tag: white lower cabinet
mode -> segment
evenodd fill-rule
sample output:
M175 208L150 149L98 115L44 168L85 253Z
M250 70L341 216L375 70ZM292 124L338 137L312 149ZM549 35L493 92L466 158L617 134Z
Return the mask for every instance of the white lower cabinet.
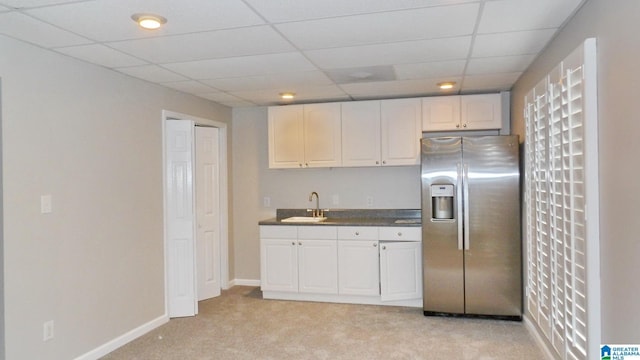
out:
M381 301L388 301L414 299L418 299L422 297L422 283L421 246L421 242L380 242L380 261Z
M409 306L420 307L422 302L421 227L333 226L289 226L261 225L260 229L261 241L261 287L264 298L354 303Z
M299 292L306 293L338 294L337 240L320 240L300 239L298 242L298 274Z
M276 291L310 293L337 294L337 231L335 226L307 226L303 227L289 226L260 226L261 240L261 290L266 291Z
M380 296L379 274L378 227L340 227L338 230L338 272L339 294L350 295Z

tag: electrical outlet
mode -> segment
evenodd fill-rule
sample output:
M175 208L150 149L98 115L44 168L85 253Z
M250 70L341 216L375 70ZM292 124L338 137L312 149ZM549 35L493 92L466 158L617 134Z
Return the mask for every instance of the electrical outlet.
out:
M54 337L54 322L55 321L51 320L46 322L43 325L43 341L48 341L53 339Z
M368 207L373 207L374 203L374 199L373 196L367 196L366 199L366 203Z
M265 196L263 199L263 207L266 207L267 208L271 206L271 201L270 197Z
M50 195L42 195L41 198L41 213L43 214L47 214L52 212L52 196Z

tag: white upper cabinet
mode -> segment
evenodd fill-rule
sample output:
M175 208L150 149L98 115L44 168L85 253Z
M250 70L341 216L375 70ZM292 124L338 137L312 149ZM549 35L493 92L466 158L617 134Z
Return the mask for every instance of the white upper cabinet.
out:
M422 135L421 126L421 100L417 98L405 99L383 100L380 102L381 108L381 151L382 165L418 165L420 162L420 140Z
M422 98L422 131L484 130L500 129L502 125L501 98L501 94L483 94L479 95L470 95Z
M483 94L479 95L467 95L461 97L461 120L462 126L469 130L500 129L502 124L501 99L500 94Z
M291 106L269 107L268 112L268 141L269 168L294 168L301 167L304 162L304 154L303 109L303 105L289 105Z
M304 167L333 167L341 165L341 103L326 103L324 104L318 104L304 105L304 124L303 128L304 132Z
M460 128L460 96L445 96L439 97L422 98L422 131L443 131L456 130Z
M380 145L381 141L380 130L380 101L360 101L356 102L346 102L342 104L342 166L379 166L381 163L381 156Z
M348 102L342 103L342 166L376 166L415 165L419 164L419 144L421 136L421 110L420 99L400 99L396 100Z
M269 168L328 167L341 166L341 130L340 103L326 103L324 104L296 105L273 107L268 108L269 158Z
M269 168L344 167L376 166L420 165L420 140L423 132L467 130L500 130L502 126L502 94L473 95L450 96L313 104L277 106L268 108L268 134Z

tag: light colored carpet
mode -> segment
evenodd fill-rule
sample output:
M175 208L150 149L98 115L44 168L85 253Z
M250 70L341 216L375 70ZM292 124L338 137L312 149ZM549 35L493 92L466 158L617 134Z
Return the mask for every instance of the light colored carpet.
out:
M434 317L423 317L422 309L414 308L263 300L259 288L237 286L225 291L220 297L199 302L199 313L196 317L175 319L109 354L102 359L178 359L182 360L203 359L426 359L466 359L481 360L498 359L539 360L544 358L522 323L495 320Z

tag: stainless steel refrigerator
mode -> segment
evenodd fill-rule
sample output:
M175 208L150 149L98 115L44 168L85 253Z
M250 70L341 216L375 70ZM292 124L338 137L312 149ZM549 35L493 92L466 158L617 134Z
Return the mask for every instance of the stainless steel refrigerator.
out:
M522 314L522 289L520 203L519 145L517 136L479 136L475 137L446 137L422 139L421 148L423 271L423 304L424 315L437 315L446 314L487 316L519 320Z

